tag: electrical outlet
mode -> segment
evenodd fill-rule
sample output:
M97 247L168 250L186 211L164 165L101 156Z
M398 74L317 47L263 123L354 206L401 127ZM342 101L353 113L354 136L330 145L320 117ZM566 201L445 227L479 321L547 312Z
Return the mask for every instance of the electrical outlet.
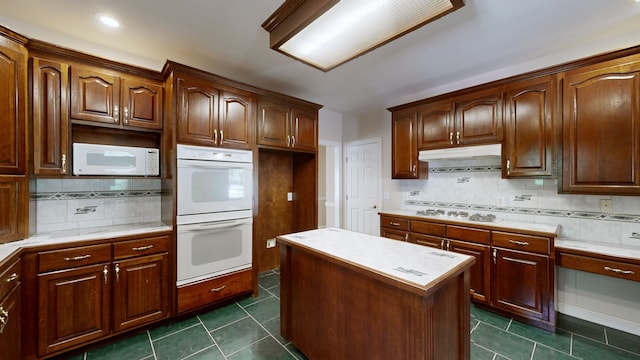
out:
M600 202L600 211L603 213L611 213L612 211L612 200L610 199L601 199Z
M115 204L115 210L118 211L124 211L125 209L125 203L124 199L116 199Z
M267 242L266 247L268 248L272 248L276 246L276 239L274 238L270 238L272 239L268 239Z

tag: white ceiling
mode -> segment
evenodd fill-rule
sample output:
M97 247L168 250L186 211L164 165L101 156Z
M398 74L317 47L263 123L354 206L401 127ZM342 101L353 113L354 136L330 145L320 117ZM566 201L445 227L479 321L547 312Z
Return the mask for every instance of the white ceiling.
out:
M572 60L593 54L640 44L640 4L630 0L466 0L463 8L420 29L326 73L298 62L270 49L268 45L268 33L260 26L284 0L3 0L0 4L0 24L24 35L111 59L158 70L169 59L218 74L242 82L291 95L324 105L328 109L343 113L356 113L366 109L388 107L468 86ZM109 31L98 25L94 18L96 13L108 13L118 18L122 25L120 29Z

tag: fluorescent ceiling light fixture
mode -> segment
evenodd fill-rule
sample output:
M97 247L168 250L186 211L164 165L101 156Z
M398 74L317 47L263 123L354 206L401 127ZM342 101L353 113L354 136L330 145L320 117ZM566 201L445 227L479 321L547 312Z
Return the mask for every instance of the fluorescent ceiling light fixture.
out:
M286 0L262 26L270 33L270 44L271 48L324 71L329 70L389 42L463 6L462 0Z
M97 16L100 22L105 25L112 28L119 28L120 24L117 20L110 16L106 15L99 14Z

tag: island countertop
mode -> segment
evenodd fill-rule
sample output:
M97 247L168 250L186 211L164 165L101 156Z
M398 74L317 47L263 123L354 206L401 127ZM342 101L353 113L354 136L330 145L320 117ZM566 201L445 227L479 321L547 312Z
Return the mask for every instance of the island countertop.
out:
M366 271L370 271L396 281L400 281L413 287L420 291L425 291L454 274L460 272L474 263L474 258L466 255L440 250L406 242L402 242L337 228L325 228L279 236L278 240L287 244L323 254L330 258L334 258Z

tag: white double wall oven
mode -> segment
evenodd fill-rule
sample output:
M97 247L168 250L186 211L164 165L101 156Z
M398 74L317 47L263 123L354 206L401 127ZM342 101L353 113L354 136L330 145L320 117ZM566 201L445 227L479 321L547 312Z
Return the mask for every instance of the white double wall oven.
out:
M252 216L253 194L252 155L251 151L203 147L177 144L177 286L182 285L252 267Z

